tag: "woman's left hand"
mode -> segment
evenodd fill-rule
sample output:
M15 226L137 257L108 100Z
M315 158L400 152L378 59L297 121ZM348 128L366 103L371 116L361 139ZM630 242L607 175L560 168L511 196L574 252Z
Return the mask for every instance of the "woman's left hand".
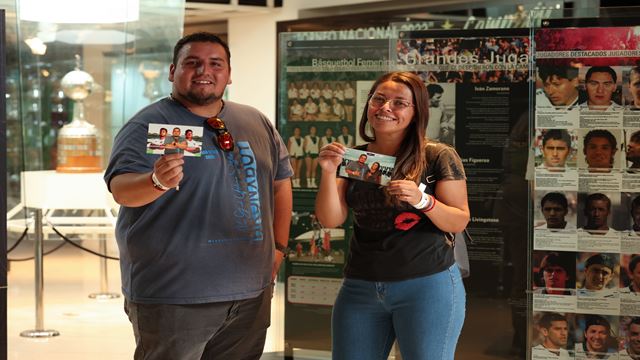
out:
M411 205L415 205L419 203L422 199L422 192L418 188L414 181L407 180L394 180L388 183L387 189L390 195L397 196L398 200L404 201Z

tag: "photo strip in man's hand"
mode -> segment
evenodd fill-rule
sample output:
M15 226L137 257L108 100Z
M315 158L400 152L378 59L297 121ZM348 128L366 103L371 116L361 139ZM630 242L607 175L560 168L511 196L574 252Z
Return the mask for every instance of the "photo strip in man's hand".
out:
M203 127L199 126L176 125L166 124L150 123L148 128L147 141L147 154L164 154L181 153L187 156L200 157L202 148Z
M348 148L343 157L343 161L339 168L338 176L370 182L382 185L388 185L395 165L396 157L364 151Z

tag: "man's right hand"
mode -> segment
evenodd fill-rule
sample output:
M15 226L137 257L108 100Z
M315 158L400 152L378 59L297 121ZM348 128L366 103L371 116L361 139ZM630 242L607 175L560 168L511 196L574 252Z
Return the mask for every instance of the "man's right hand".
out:
M182 154L177 153L160 156L154 164L153 171L141 173L126 173L114 176L110 181L110 189L116 202L121 205L129 207L138 207L146 205L154 201L165 194L165 191L160 191L153 186L152 174L155 172L156 181L168 188L176 188L184 177L183 170L184 159Z
M174 188L179 185L184 176L183 171L184 155L179 153L169 154L159 157L157 161L154 164L154 170L157 180L163 185L170 188Z

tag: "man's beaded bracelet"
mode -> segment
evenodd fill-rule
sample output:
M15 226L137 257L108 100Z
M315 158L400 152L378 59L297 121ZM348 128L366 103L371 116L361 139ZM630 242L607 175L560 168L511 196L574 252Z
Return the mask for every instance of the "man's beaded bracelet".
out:
M155 188L161 191L166 191L170 189L170 188L162 184L157 177L154 171L151 176L152 183L154 187Z

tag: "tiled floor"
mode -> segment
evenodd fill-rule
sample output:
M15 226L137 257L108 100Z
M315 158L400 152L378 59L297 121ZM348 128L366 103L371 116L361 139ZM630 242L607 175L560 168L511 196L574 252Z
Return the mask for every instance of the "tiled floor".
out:
M83 253L67 245L53 254L47 255L44 259L44 310L43 321L45 329L54 329L61 333L57 337L37 339L21 337L20 333L25 330L34 329L36 325L35 312L35 281L34 261L11 262L8 277L8 358L13 360L24 359L130 359L134 346L131 328L125 315L122 310L122 298L100 301L88 298L89 294L100 290L100 272L99 259L92 255ZM108 261L109 290L119 293L120 284L118 265L116 261ZM31 255L33 242L25 241L17 250L9 254L9 258L22 258ZM46 250L52 247L59 242L46 241ZM96 248L94 244L86 241L87 245Z
M67 246L44 258L44 312L43 321L45 329L53 329L59 331L60 335L56 337L37 339L20 337L21 331L35 329L35 290L34 281L35 273L33 261L11 262L8 277L8 360L32 360L37 359L58 360L119 360L131 359L135 346L129 321L123 311L123 297L109 300L95 300L88 297L90 293L100 292L100 265L98 257ZM272 311L272 325L269 331L265 351L265 359L277 359L276 353L282 350L283 336L283 285L276 289ZM109 260L107 264L108 281L108 291L120 293L120 284L118 262ZM32 255L33 242L25 241L17 250L9 254L9 258L23 258ZM47 241L45 251L59 243L55 241ZM328 358L328 354L318 353L312 357L318 359ZM86 241L86 246L97 249L96 242ZM110 243L108 248L113 249L115 245Z
M100 291L100 263L97 257L67 245L56 252L45 257L44 264L44 328L60 331L60 336L43 339L21 338L20 332L35 328L35 308L34 261L10 262L8 296L8 360L119 360L132 359L134 343L131 327L122 308L123 304L122 298L107 300L92 300L87 295ZM467 304L467 317L455 359L493 360L519 358L509 354L510 336L508 330L510 326L506 301L498 302L491 300L470 298ZM263 360L282 360L284 329L284 286L279 282L272 306L272 324L269 330ZM120 293L120 283L118 262L108 260L108 288L110 292ZM321 360L330 359L330 352L294 350L295 360ZM34 242L26 241L10 254L9 258L22 258L32 256ZM85 246L97 249L97 241L84 241ZM46 241L46 250L58 245L58 241ZM486 319L491 319L492 326L486 327ZM109 243L109 249L116 249L115 244ZM111 250L109 255L118 256ZM9 245L14 242L10 238Z

